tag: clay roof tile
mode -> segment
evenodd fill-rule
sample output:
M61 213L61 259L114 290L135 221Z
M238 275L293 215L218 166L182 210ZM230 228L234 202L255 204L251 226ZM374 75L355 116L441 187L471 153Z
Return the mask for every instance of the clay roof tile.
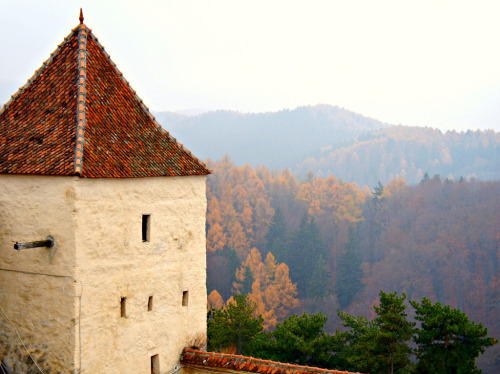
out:
M0 110L0 173L62 175L77 175L90 178L107 178L202 175L211 173L202 162L195 157L158 124L148 109L130 86L92 32L83 22L83 15L80 22L27 82Z
M252 372L270 374L326 374L331 373L354 374L347 371L342 371L323 369L314 367L302 366L294 364L289 364L236 355L210 352L211 353L185 348L181 357L181 363L185 365L191 365L223 369L229 369L244 372ZM207 360L208 357L219 358L216 360Z

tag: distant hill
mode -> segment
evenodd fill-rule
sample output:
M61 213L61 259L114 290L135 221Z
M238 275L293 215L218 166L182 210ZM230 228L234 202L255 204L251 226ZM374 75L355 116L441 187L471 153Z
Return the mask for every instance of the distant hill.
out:
M247 114L229 111L216 111L193 116L169 112L155 113L159 122L199 158L217 160L227 153L238 166L248 163L254 166L260 165L280 169L288 168L302 179L309 170L320 176L334 175L344 180L372 187L379 181L385 184L390 179L401 176L410 184L418 183L427 172L431 177L438 173L444 178L475 177L482 180L500 180L500 133L492 131L442 132L438 129L403 126L393 126L338 107L318 105L271 113L253 113Z
M157 120L181 142L185 144L197 156L202 159L210 158L216 160L227 153L238 166L247 163L254 165L265 165L271 168L294 168L306 158L334 145L338 147L346 141L363 133L388 126L381 122L338 107L319 105L311 107L307 106L278 112L245 114L231 111L220 111L210 112L195 116L187 116L169 112L155 113Z
M298 166L294 171L303 176L310 170L320 175L328 175L332 174L346 181L355 181L361 185L373 186L380 180L383 184L395 177L404 177L407 182L413 184L420 182L426 173L432 176L438 174L444 178L456 179L473 177L483 180L500 180L500 133L491 130L462 132L450 131L443 133L438 129L404 126L393 126L362 135L353 140L351 145L342 147L307 159Z
M189 116L184 114L175 112L166 111L164 112L153 112L154 116L155 114L156 119L166 130L170 131L172 125L181 122L186 119L190 117Z

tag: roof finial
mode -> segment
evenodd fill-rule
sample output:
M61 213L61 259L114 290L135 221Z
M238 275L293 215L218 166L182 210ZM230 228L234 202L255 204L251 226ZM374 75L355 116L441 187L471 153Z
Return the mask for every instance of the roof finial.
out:
M80 14L79 18L80 24L83 24L84 19L83 14L82 8L80 8Z

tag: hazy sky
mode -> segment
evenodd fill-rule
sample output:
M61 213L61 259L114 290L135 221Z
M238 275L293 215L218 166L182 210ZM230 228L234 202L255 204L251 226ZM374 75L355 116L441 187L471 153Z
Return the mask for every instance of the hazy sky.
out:
M265 112L321 103L335 105L393 124L416 125L462 130L492 128L500 132L500 1L423 1L289 0L279 1L197 0L43 0L0 0L0 105L4 103L40 66L78 23L79 8L83 7L85 22L93 31L124 75L148 106L155 111L197 109L211 110L226 109L248 112Z

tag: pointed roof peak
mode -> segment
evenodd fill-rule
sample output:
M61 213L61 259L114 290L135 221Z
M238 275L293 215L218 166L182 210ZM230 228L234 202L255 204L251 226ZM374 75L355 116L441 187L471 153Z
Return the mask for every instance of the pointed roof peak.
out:
M80 13L79 18L80 24L83 24L84 19L83 14L82 8L80 8Z
M123 76L92 32L83 23L77 26L28 82L0 110L0 173L58 175L74 175L91 178L118 178L168 176L206 175L211 173L203 162L196 158L160 125ZM83 22L83 13L79 20Z

